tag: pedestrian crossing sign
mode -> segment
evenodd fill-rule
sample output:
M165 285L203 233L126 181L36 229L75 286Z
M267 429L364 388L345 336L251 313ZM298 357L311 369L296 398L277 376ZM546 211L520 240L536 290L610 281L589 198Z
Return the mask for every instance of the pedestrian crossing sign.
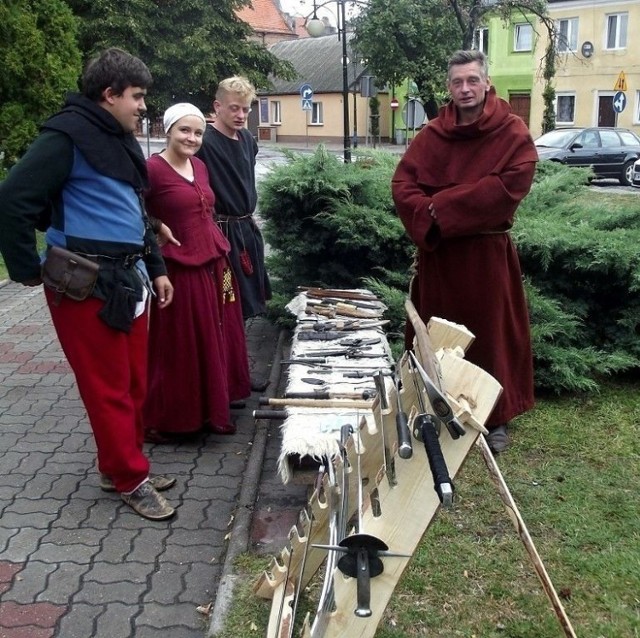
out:
M614 86L614 91L627 91L627 86L626 79L624 71L621 71Z

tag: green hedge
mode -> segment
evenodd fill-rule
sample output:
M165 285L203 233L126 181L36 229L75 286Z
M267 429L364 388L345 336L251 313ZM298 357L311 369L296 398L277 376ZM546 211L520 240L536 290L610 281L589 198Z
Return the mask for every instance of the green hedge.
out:
M640 206L634 193L612 204L607 197L595 195L584 185L589 171L571 169L548 162L541 162L530 195L522 202L513 232L525 273L532 326L537 388L558 391L596 390L600 377L639 367L640 285ZM296 286L368 287L388 303L392 337L402 333L404 320L403 306L415 251L395 213L389 183L399 157L385 152L371 152L346 165L320 145L314 154L288 154L289 162L275 168L260 184L260 213L265 222L265 237L273 252L267 262L276 290L271 310L282 317L284 304L295 294Z

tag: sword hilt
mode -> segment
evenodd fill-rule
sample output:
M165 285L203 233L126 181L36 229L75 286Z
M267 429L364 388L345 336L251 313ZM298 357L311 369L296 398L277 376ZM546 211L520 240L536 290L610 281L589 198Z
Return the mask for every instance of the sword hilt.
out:
M436 428L433 417L428 414L423 414L416 417L416 424L418 425L424 445L434 482L434 488L443 506L448 507L452 505L454 489L452 481L449 475Z

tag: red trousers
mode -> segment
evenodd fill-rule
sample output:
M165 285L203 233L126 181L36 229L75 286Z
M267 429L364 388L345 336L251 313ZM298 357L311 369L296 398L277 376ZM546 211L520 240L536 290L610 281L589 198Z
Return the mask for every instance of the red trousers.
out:
M53 304L53 292L44 289L53 323L63 350L75 375L80 395L86 409L97 447L99 471L110 476L119 492L128 492L137 488L149 474L149 462L143 451L143 432L142 408L146 394L147 370L148 322L146 312L135 320L129 334L109 328L97 315L105 302L92 297L80 303L63 297L58 306Z

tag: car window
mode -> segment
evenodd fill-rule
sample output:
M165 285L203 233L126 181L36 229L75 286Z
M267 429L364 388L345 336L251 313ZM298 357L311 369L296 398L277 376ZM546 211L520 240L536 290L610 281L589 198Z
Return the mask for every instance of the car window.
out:
M616 132L612 130L600 130L600 135L603 148L604 147L609 147L620 146L621 144L620 138Z
M574 141L581 144L583 148L596 148L600 146L598 132L593 130L587 130L582 133L578 138Z
M563 130L559 129L547 133L538 138L534 142L536 146L559 147L565 147L575 136L577 132L576 130Z
M617 131L622 139L622 140L625 145L640 145L640 140L632 132L628 131Z

